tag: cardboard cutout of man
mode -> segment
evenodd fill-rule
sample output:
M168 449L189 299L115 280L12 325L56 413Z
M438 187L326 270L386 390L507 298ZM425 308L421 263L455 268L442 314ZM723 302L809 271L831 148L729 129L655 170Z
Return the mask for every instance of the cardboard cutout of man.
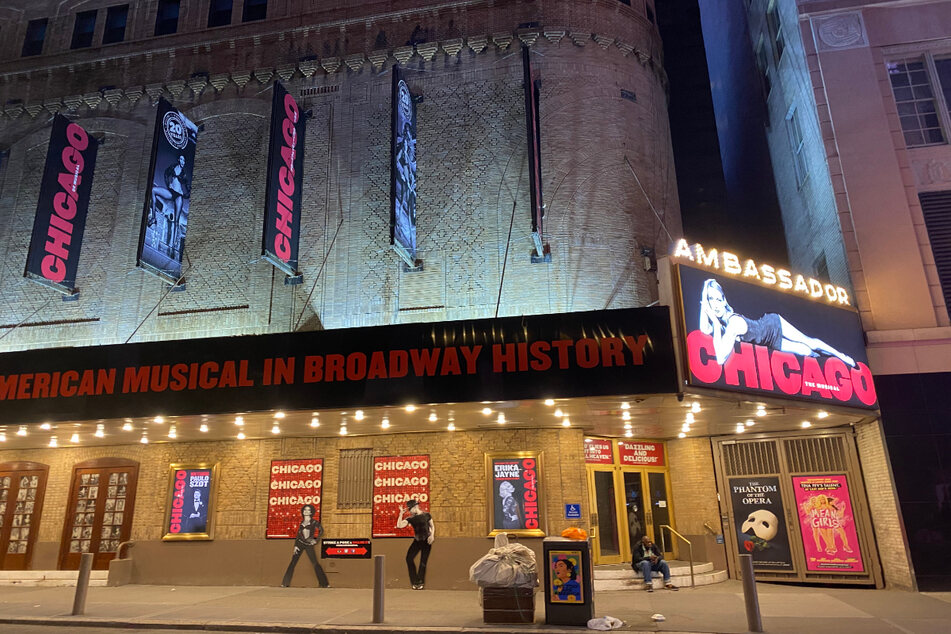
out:
M414 538L407 551L406 559L410 580L413 590L424 590L425 574L428 560L434 538L434 525L431 515L423 511L414 498L406 502L406 509L400 509L396 526L399 530L409 525L414 528ZM415 564L415 555L420 552L420 560L418 569Z
M319 563L315 552L314 547L323 534L323 529L321 523L312 518L316 511L314 505L306 504L301 509L302 520L299 526L294 545L293 555L283 578L282 587L289 587L293 576L294 570L302 552L305 552L313 565L320 587L325 588L329 587L329 583L325 573Z

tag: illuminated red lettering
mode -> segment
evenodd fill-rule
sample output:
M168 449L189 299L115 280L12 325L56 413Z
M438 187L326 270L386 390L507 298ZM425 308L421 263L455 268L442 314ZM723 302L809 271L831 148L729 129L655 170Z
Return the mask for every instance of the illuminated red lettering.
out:
M299 120L299 110L295 100L288 93L284 98L285 116L282 126L283 145L280 152L285 165L280 167L278 174L279 189L277 193L275 226L277 230L273 245L274 251L278 258L285 262L289 261L293 255L292 248L293 227L296 223L295 208L292 197L295 190L295 174L294 163L297 157L296 145L298 139L296 125Z
M88 146L89 141L87 133L78 125L71 123L66 127L66 139L69 145L61 152L61 161L65 171L60 173L57 180L62 190L54 195L47 234L49 239L45 246L46 255L42 258L40 266L42 275L51 282L60 283L64 281L66 274L66 262L69 258L72 239L73 225L70 221L75 217L77 209L78 189L82 181L82 175L85 163L85 158L82 153Z

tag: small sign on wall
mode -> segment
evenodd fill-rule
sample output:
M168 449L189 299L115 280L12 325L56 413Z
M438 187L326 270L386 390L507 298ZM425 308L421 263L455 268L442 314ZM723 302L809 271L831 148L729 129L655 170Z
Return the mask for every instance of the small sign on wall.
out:
M565 519L580 519L582 515L581 514L581 504L565 504Z
M360 559L369 559L372 555L372 550L371 539L367 538L359 538L355 539L323 539L321 545L321 558Z

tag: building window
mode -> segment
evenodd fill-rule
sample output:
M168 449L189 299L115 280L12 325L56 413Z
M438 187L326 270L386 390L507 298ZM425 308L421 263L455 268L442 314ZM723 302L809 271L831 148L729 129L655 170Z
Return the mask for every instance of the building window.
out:
M780 59L785 47L784 37L782 29L782 25L779 14L778 3L776 0L772 0L767 8L766 17L767 25L772 43L774 58L778 67Z
M22 56L34 56L42 53L43 46L48 22L47 18L29 21L22 51Z
M786 116L787 131L791 150L793 154L797 185L798 187L802 187L806 179L807 174L805 158L803 150L804 142L801 126L799 121L797 108L794 104L790 109Z
M827 259L825 253L821 253L814 259L813 270L818 280L830 280Z
M244 4L242 20L244 22L262 20L266 18L267 10L267 0L245 0Z
M945 300L946 306L951 312L951 191L921 192L919 198L932 251L939 279Z
M757 45L755 54L756 64L759 71L764 97L768 99L771 91L771 81L769 71L769 66L764 39L761 37Z
M211 0L209 7L208 24L208 28L230 25L232 17L233 0Z
M85 48L91 46L95 29L97 14L97 10L91 10L78 13L76 16L72 38L71 49Z
M177 29L180 10L180 0L159 0L156 18L154 35L158 36L163 35L176 33Z
M109 7L107 10L105 26L103 37L103 44L107 44L121 42L124 40L128 16L129 4Z
M339 461L337 495L337 509L366 509L371 507L373 466L372 449L346 449L339 452Z
M924 58L919 58L885 63L888 72L906 145L912 147L943 143L944 139L936 106L935 94L932 89Z
M950 120L951 118L951 58L935 59L934 61L936 74L944 102L944 109L948 114Z

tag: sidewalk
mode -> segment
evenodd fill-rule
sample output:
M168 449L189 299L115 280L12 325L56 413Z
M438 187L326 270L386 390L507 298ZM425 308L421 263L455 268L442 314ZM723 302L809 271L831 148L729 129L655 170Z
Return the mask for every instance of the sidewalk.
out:
M536 595L536 623L532 625L484 625L476 591L437 591L387 590L385 597L385 624L372 624L372 592L365 589L318 589L259 587L131 586L89 588L85 617L69 617L75 588L6 586L0 589L0 631L6 623L69 626L82 633L80 626L269 632L373 632L377 634L433 631L542 632L578 631L582 628L545 627L542 594ZM765 632L831 634L934 633L951 631L951 593L924 594L862 589L814 588L757 584ZM625 621L624 630L650 632L747 632L741 584L733 580L724 583L676 592L611 591L595 594L596 616L612 615ZM667 619L657 624L650 619L653 613L662 613Z

